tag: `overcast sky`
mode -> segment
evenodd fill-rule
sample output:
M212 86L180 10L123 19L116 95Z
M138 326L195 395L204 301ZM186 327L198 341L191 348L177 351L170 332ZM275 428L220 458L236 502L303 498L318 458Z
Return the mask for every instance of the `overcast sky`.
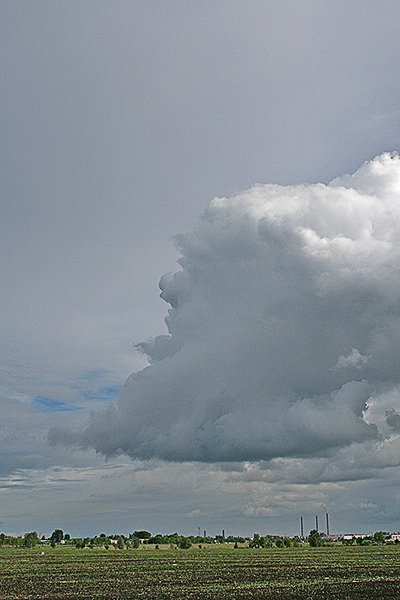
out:
M165 532L197 533L198 527L212 533L298 533L301 514L309 531L317 514L329 509L332 531L398 530L400 401L400 261L400 161L398 157L400 122L400 5L396 0L294 1L5 1L1 5L2 138L0 336L0 530L17 533L35 529L48 535L58 526L74 535L142 529Z

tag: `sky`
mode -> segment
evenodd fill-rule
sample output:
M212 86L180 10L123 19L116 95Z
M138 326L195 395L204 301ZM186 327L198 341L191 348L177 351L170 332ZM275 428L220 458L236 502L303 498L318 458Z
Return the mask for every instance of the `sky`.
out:
M34 530L47 535L59 527L75 536L146 529L155 532L251 534L298 534L301 514L307 532L328 510L331 532L399 531L400 337L399 321L400 183L400 74L398 69L400 6L396 0L299 1L41 1L3 0L1 9L2 139L0 246L0 530L17 534Z

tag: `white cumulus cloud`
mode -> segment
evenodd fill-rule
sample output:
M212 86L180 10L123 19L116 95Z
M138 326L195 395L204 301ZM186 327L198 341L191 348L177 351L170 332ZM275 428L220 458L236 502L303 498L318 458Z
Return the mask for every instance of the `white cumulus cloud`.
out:
M140 345L151 365L128 377L118 403L107 410L95 412L83 431L51 430L50 440L94 448L105 455L123 453L138 459L158 458L170 461L247 461L323 457L337 450L381 444L393 434L394 427L380 425L400 407L396 389L400 382L400 156L386 153L365 164L354 174L335 179L328 185L258 185L231 198L214 198L192 232L175 238L181 254L179 271L164 275L160 280L161 296L170 307L166 319L168 333Z

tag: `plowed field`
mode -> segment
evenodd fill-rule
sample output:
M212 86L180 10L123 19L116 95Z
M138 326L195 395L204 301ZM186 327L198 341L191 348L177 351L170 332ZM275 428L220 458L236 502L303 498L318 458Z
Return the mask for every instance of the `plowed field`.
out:
M194 599L279 599L376 600L400 598L400 550L399 546L392 546L317 548L260 549L212 547L177 550L166 549L154 550L120 550L76 549L63 547L51 548L20 549L0 548L0 600L51 599L69 600Z

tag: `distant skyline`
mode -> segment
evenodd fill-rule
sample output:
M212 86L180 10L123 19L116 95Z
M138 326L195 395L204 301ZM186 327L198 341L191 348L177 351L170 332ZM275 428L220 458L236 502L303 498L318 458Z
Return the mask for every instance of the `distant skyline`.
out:
M34 529L48 535L58 527L74 536L148 529L151 533L179 531L187 535L201 531L296 535L302 513L307 533L321 506L328 507L332 531L398 531L400 407L398 301L400 159L395 153L400 147L399 3L393 0L305 1L108 1L62 2L5 0L2 4L2 159L0 337L0 531L17 534Z

